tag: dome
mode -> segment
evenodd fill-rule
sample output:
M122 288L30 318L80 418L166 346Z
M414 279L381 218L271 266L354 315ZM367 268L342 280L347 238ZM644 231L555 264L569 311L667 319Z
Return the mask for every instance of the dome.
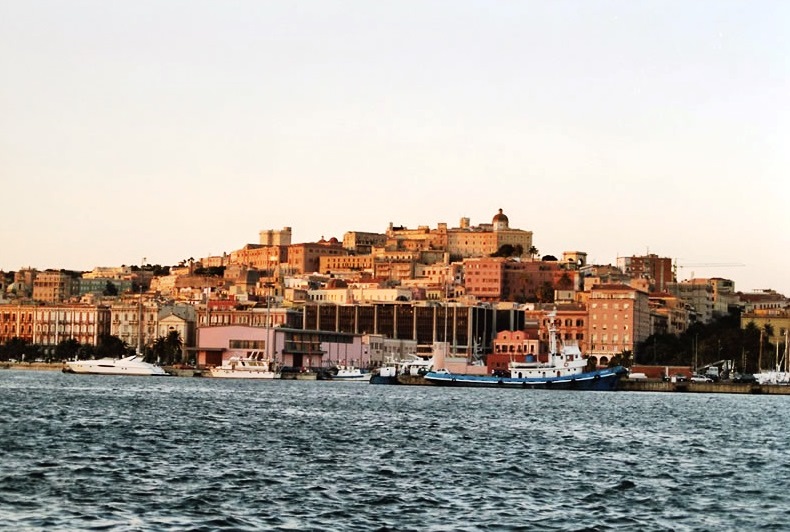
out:
M504 213L503 215L503 211L500 207L498 214L496 214L493 218L492 222L493 224L502 223L507 224L509 220L507 216Z

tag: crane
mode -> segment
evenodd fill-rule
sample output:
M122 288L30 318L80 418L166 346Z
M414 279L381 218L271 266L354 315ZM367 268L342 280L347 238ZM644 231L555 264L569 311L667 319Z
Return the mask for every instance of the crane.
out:
M688 263L678 264L677 258L673 263L674 276L677 280L678 276L678 271L684 268L693 267L709 268L718 267L744 267L746 264L738 263ZM692 278L694 276L692 271Z

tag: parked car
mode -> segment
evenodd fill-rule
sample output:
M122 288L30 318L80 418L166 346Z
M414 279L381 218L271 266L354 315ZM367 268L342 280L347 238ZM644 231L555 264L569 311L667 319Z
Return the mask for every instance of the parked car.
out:
M753 374L745 373L735 373L732 378L732 382L737 383L753 383L758 382L756 378Z
M690 380L691 382L700 383L711 383L715 381L710 377L705 375L704 375L693 375Z

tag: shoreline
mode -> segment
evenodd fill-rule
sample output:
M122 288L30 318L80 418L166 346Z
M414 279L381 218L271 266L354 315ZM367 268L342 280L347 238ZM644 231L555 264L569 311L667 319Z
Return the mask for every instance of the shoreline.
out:
M671 393L701 393L724 394L757 395L790 395L790 385L786 385L747 383L710 383L670 382L654 380L635 380L621 379L615 392L648 392ZM45 371L62 371L65 366L65 363L25 362L0 362L0 370ZM421 377L413 376L399 376L398 385L403 386L433 386ZM178 377L200 377L202 372L194 368L167 368L170 375Z

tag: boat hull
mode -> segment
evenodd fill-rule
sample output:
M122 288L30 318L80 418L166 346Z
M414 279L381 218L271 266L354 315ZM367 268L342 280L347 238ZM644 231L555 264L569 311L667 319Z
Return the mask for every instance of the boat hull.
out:
M169 374L157 366L147 367L140 367L136 365L112 364L112 365L98 361L90 361L88 364L86 360L77 362L67 362L63 372L78 374L105 375L151 376L169 376Z
M330 380L340 382L359 382L366 383L371 380L371 374L362 374L364 375L352 376L332 376Z
M624 368L618 367L599 370L569 376L546 378L522 378L464 375L430 372L424 377L426 381L432 384L444 386L469 387L483 387L525 389L565 390L610 391L615 390L620 379L626 372Z
M399 384L397 376L392 376L373 374L370 379L370 384L385 385L395 385Z
M251 379L266 380L279 379L281 374L275 372L267 371L232 370L227 369L214 368L206 373L206 375L212 378L241 379Z

